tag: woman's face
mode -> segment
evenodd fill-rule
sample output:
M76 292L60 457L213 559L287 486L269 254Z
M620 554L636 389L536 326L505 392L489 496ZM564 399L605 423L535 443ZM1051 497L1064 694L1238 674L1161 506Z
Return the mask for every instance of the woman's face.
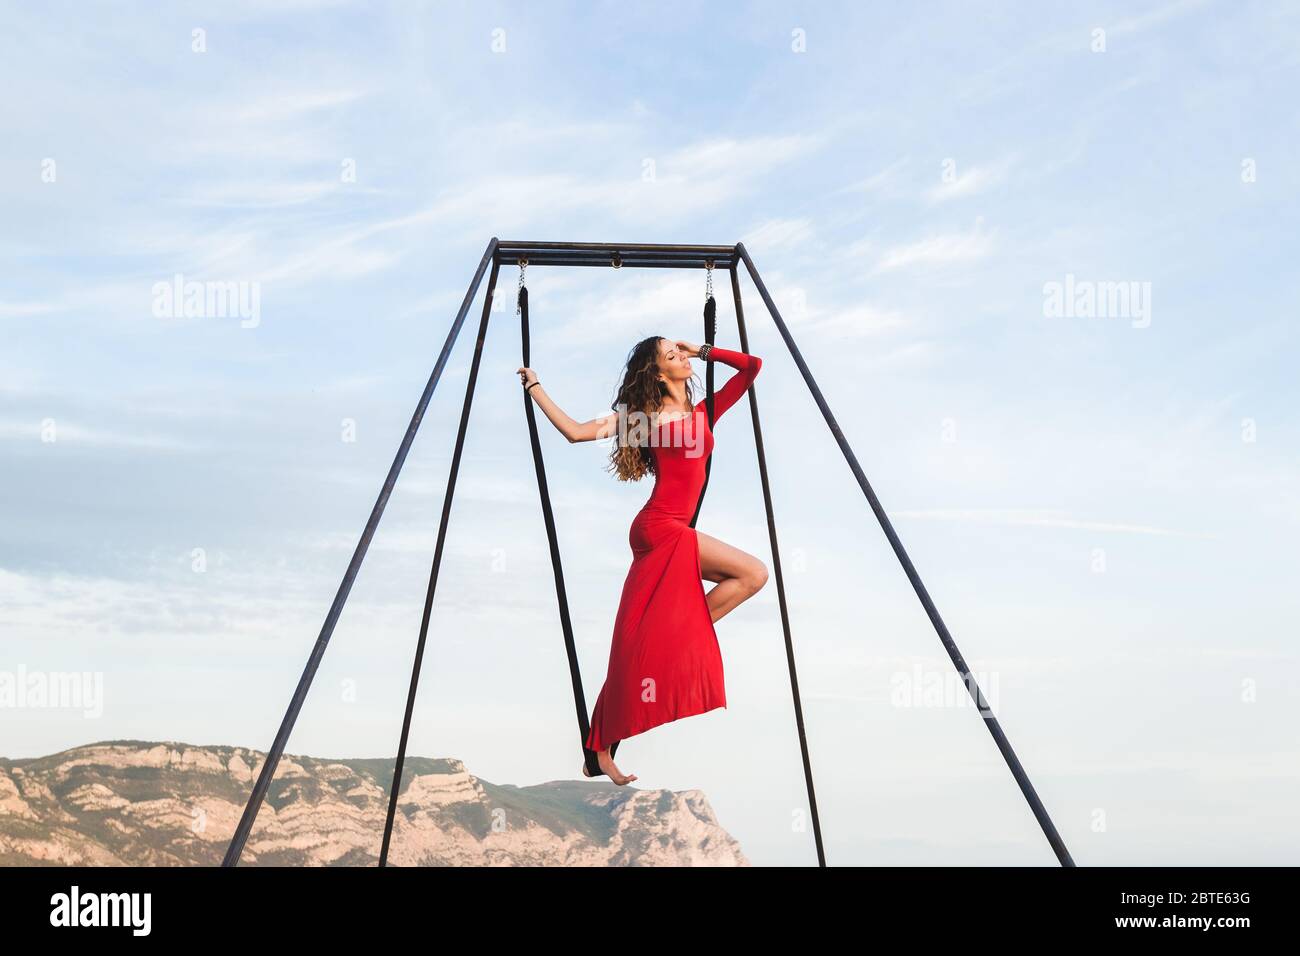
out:
M664 380L668 382L691 379L692 369L690 361L685 352L677 348L676 343L672 340L664 338L659 340L659 352L658 365L660 373Z

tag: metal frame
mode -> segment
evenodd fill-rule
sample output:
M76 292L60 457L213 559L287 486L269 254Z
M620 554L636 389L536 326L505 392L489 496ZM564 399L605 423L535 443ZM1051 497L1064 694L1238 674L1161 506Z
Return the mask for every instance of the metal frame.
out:
M411 717L448 521L499 269L526 259L528 265L700 269L711 266L730 272L741 350L749 352L739 285L739 268L743 263L921 603L1061 865L1074 867L1072 858L980 690L802 356L744 245L611 244L501 241L493 237L482 256L360 538L224 858L223 866L237 865L306 696L422 420L485 273L491 269L445 497L395 770L379 865L386 863ZM826 865L794 658L794 652L755 388L748 391L798 733L819 865ZM568 612L561 593L561 614Z

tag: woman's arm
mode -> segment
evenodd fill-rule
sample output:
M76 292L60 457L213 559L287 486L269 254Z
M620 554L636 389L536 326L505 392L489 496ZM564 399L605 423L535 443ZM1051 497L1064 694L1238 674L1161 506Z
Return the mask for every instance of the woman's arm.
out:
M612 412L605 416L580 423L564 412L544 391L544 386L537 384L527 389L528 393L556 428L572 443L606 438L614 434L617 428L617 412ZM521 368L517 371L526 387L537 381L536 373L531 368Z
M714 394L714 417L715 423L731 406L736 403L754 381L761 368L762 360L757 356L714 346L708 351L707 360L721 362L739 370Z

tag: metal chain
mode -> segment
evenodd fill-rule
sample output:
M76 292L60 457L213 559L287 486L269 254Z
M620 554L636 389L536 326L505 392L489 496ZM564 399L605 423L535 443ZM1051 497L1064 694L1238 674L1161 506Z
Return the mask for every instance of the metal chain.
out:
M520 258L519 262L520 270L518 281L517 294L516 298L517 302L516 315L521 315L521 308L522 304L520 296L525 284L525 272L528 260L525 258Z
M706 260L706 301L713 296L713 271L714 265L713 260Z

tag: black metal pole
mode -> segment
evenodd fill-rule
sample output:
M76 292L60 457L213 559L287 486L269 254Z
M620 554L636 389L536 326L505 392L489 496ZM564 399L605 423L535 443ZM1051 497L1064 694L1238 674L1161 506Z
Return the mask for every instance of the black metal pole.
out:
M499 256L504 262L526 258L531 266L649 267L654 268L706 268L710 261L718 268L734 268L735 246L701 246L676 244L610 243L566 243L502 240L499 245Z
M387 865L407 746L434 598L465 439L490 316L492 309L499 268L494 257L485 298L446 488L415 656L413 664L398 751L392 779L385 825L378 865L382 867Z
M765 453L755 386L751 386L748 391L760 477L763 495L787 659L797 731L801 753L819 867L826 867L825 854L811 766L810 754L800 696L792 637ZM733 269L730 273L737 321L742 351L749 353L749 347L737 271Z
M701 269L705 268L703 260L691 258L680 258L672 259L653 256L628 256L619 267L634 268ZM612 264L609 259L586 256L544 256L533 260L531 252L528 256L530 267L535 268L545 266L567 266L590 267L605 269L610 268ZM715 264L718 269L727 268L729 264L721 260Z
M499 245L502 258L514 261L520 257L527 258L531 266L547 255L607 257L611 255L680 258L697 258L699 267L704 267L705 260L712 259L716 262L730 262L735 253L735 246L728 245L657 244L653 243L575 243L540 241L500 240Z
M977 684L863 471L755 267L743 243L738 243L736 249L770 312L790 352L869 503L939 637L981 713L986 725L1062 866L1071 867L1075 865L1064 843L994 715L989 710Z
M498 240L494 236L489 243L449 332L361 536L270 750L267 756L223 861L223 866L232 867L237 865L297 718L385 508L482 278L495 253Z

